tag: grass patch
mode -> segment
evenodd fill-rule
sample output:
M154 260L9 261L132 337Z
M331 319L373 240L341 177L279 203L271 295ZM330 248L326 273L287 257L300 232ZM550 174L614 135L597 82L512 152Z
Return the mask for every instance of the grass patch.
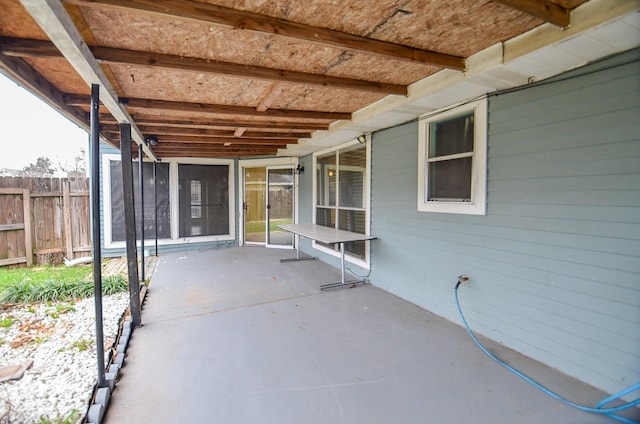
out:
M84 266L66 267L43 267L21 268L10 269L0 268L0 292L13 285L20 282L31 282L36 285L41 284L49 280L64 281L75 281L92 279L92 269L91 265L82 265Z
M80 266L78 267L49 267L10 269L0 269L0 303L25 303L70 300L91 297L94 293L94 285L90 266ZM109 295L128 290L128 283L126 277L117 275L102 278L103 295ZM64 311L55 311L59 314Z
M8 318L0 319L0 328L7 328L14 324L16 322L19 320L13 317L6 317Z
M75 409L65 416L58 415L54 418L50 418L47 416L41 416L37 424L76 424L81 419L81 415L79 411Z
M58 304L53 306L53 309L47 309L44 313L52 318L57 319L61 316L59 315L65 314L69 312L75 312L76 310L72 305L67 303L62 303L64 304Z
M93 345L93 341L92 340L84 339L79 339L81 340L77 340L71 344L69 348L71 349L75 348L82 352L83 351L89 350L92 346Z

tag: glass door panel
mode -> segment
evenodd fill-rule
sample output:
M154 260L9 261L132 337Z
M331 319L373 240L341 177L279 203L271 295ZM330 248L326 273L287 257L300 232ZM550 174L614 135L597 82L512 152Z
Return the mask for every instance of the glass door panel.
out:
M293 223L294 199L294 176L292 168L283 168L279 169L267 169L268 181L268 193L267 216L268 223L267 244L271 246L292 246L293 237L291 233L280 229L278 224L288 224Z
M265 243L267 218L266 214L267 208L267 202L266 193L267 189L266 172L266 167L259 167L257 168L245 168L244 177L244 202L243 206L244 212L244 241L247 243Z

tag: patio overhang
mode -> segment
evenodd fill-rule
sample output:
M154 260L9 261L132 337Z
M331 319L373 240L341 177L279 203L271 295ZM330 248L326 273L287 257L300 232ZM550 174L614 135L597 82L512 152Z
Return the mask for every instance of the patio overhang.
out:
M354 0L332 5L313 3L291 8L276 3L245 3L242 9L187 0L173 0L168 2L97 0L93 1L9 0L0 21L0 70L86 129L89 123L89 85L100 84L102 138L119 147L118 123L130 123L134 140L149 158L300 156L415 118L421 114L493 91L527 84L631 47L634 29L628 17L640 7L638 0L611 3L605 0L484 1L470 9L466 2L411 1L400 8L388 0L364 7ZM154 147L145 142L149 137L159 140ZM598 45L593 51L585 41Z

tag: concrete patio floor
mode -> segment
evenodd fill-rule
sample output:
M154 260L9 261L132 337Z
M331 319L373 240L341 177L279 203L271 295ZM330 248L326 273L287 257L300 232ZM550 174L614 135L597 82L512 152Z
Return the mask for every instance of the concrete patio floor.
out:
M133 332L125 362L105 418L105 423L220 423L224 424L401 423L609 423L617 421L564 406L507 371L482 354L462 328L370 285L321 291L319 285L339 280L339 270L317 260L282 263L278 259L295 256L295 251L254 247L233 247L214 250L185 252L161 255L154 271L142 313L143 326ZM500 357L566 397L583 404L594 405L607 395L492 342L487 346Z

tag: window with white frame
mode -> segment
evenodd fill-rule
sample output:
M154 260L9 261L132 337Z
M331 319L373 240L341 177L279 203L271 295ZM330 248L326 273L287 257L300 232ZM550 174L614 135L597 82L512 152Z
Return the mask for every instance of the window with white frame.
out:
M444 112L421 117L419 123L419 154L418 211L483 215L486 211L486 153L487 123L486 100L482 99Z
M368 149L366 144L352 143L343 147L315 155L315 220L316 224L359 233L367 234L368 228ZM345 252L350 256L366 262L367 242L360 242L345 243ZM336 246L317 243L328 249L336 250Z
M201 242L235 239L233 204L233 160L194 160L188 163L173 161L156 163L157 174L154 179L152 163L144 162L145 238L153 238L155 234L155 212L157 207L158 219L158 237L161 244L178 244L191 240ZM124 207L122 190L123 182L121 167L121 154L103 154L102 157L105 246L107 248L121 248L124 244ZM139 228L139 201L138 162L133 162L134 170L133 174L136 224ZM157 183L157 193L153 185ZM140 228L136 237L140 237Z

